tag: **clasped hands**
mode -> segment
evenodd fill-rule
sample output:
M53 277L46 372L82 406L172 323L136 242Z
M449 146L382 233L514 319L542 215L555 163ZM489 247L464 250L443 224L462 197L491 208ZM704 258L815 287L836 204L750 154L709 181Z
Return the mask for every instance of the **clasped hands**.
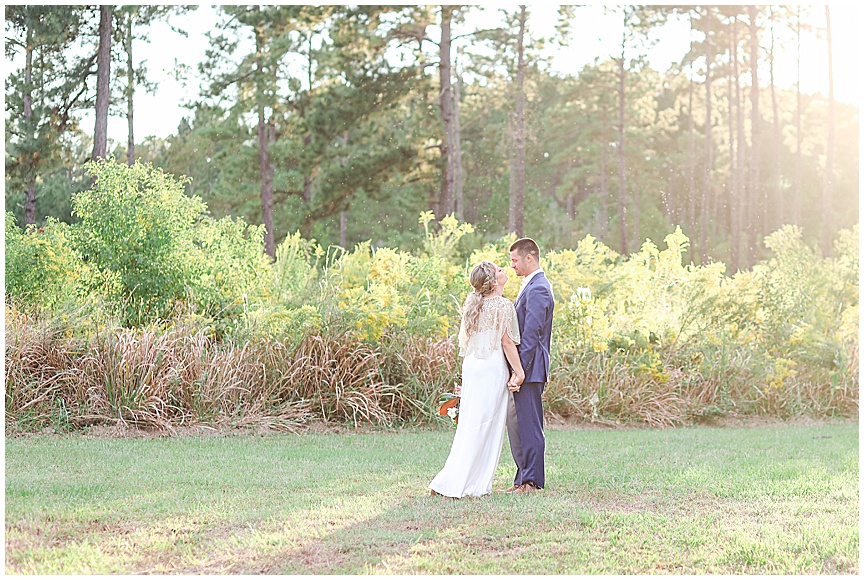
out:
M508 381L507 386L508 390L512 392L519 392L521 384L524 380L524 373L518 376L515 371L511 371L511 375ZM460 397L461 395L461 386L457 385L454 390L455 396Z
M516 371L512 371L509 379L507 385L508 390L512 392L519 392L521 384L523 383L525 377L523 372L518 375Z

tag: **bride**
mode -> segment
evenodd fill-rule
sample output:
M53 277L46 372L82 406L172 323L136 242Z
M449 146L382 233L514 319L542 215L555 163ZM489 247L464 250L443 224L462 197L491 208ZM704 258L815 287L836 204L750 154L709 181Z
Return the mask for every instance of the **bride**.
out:
M491 493L493 479L501 453L506 422L509 389L518 390L525 377L516 346L520 341L517 316L512 302L502 296L508 278L503 269L488 261L483 261L472 270L469 280L474 290L467 296L463 309L459 337L459 355L463 357L461 397L458 423L450 453L443 468L430 484L431 494L459 498L466 496L481 496ZM507 363L513 370L511 376Z

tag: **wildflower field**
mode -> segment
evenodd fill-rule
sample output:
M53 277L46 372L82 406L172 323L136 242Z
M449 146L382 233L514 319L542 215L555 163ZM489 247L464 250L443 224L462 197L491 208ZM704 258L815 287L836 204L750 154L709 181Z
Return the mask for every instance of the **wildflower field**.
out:
M411 252L364 243L347 250L290 235L279 245L274 262L264 253L263 229L232 218L212 219L201 199L184 195L182 181L142 163L131 166L111 161L90 165L96 185L72 199L77 223L50 222L39 230L24 231L6 213L5 364L7 433L75 430L92 425L126 425L170 431L189 425L256 426L293 431L313 421L358 425L401 426L446 421L435 414L439 396L460 380L454 340L470 268L483 258L509 267L509 239L477 240L470 225L424 213L418 226L426 231L423 248ZM543 248L541 261L556 297L552 372L544 398L548 416L604 424L685 425L733 416L810 417L856 417L858 412L858 227L841 233L829 258L803 243L798 228L786 225L765 239L772 256L730 277L721 263L685 264L688 238L677 228L660 243L646 241L638 252L622 257L588 235L573 248ZM511 270L505 295L514 299L519 283Z

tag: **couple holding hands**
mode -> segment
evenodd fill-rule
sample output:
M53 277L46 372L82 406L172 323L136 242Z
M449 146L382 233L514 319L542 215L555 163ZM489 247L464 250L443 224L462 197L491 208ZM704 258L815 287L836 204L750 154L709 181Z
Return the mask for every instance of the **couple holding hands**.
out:
M450 453L443 468L430 484L431 494L457 498L490 494L502 448L505 426L517 471L512 485L506 492L527 493L545 488L543 418L542 395L549 372L551 334L554 300L551 286L539 264L539 247L531 238L522 238L513 243L510 249L512 267L523 280L515 304L503 297L504 287L509 280L503 268L484 260L471 271L469 280L473 289L465 300L458 339L460 355L463 359L459 419Z

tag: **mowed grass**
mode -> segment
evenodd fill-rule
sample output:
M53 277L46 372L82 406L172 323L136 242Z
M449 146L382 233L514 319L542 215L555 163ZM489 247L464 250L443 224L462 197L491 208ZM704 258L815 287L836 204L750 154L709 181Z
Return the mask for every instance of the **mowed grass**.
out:
M7 574L151 573L592 574L620 573L855 574L859 569L858 424L846 422L814 426L790 425L744 428L687 428L663 430L605 430L555 429L547 431L547 489L537 494L518 496L500 494L457 501L428 495L427 484L445 462L453 431L439 430L364 433L112 439L95 439L78 436L36 436L6 439L5 536ZM494 487L501 490L510 484L513 469L506 442Z

